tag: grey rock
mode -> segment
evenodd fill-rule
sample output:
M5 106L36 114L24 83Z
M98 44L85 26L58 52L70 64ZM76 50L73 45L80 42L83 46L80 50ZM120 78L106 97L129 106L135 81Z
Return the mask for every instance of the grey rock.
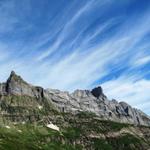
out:
M7 94L6 89L6 83L0 83L0 95L6 95Z
M13 71L12 71L9 78L8 79L6 83L4 83L0 84L0 95L12 95L10 94L17 95L25 95L33 97L42 98L44 95L44 89L41 87L36 86L32 86L32 85L26 82L19 76Z
M100 87L101 86L97 87L93 89L92 90L91 92L93 95L94 96L97 98L101 97L99 96L104 96L102 88Z
M1 96L6 95L11 95L28 96L37 99L39 104L45 107L47 107L42 103L44 103L48 104L49 102L53 104L58 110L62 112L77 113L81 111L85 111L92 112L99 116L102 119L106 120L110 120L118 122L140 125L150 126L150 117L141 111L131 107L131 106L124 102L119 103L115 100L114 99L111 101L105 96L101 87L97 87L90 91L91 90L77 90L72 93L55 89L43 89L42 87L34 86L26 82L19 76L13 71L12 70L11 74L6 83L1 83L0 86L0 94ZM46 99L48 102L42 101ZM1 112L1 107L0 110Z

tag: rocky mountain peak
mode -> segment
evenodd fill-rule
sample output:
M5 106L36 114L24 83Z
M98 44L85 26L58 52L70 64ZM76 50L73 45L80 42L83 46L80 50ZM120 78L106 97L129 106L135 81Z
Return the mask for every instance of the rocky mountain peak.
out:
M18 75L14 72L16 71L11 71L10 75L7 81L7 83L14 82L18 82L19 83L23 82L21 83L25 83L28 84L21 78L22 77Z
M102 118L106 120L110 120L118 122L128 123L138 125L143 125L150 126L150 120L149 116L138 110L133 108L125 102L121 102L119 103L115 100L110 101L104 94L101 86L99 86L91 90L75 90L73 93L65 92L58 90L46 90L41 87L34 86L30 84L29 84L13 71L12 71L6 83L4 83L0 84L0 96L6 95L4 96L8 97L13 95L21 97L20 98L20 99L27 96L30 99L36 99L36 102L40 107L44 105L43 102L49 103L49 102L53 104L53 106L57 107L59 111L63 112L72 113L77 113L82 111L95 113L97 115ZM10 103L6 104L10 107L12 107ZM34 107L31 104L30 108ZM16 108L15 106L14 110L14 112ZM18 102L22 103L22 101Z
M15 71L12 70L10 75L13 76L15 76L16 75Z
M10 94L21 95L30 95L29 90L30 88L31 90L32 86L22 79L22 77L16 74L15 71L11 71L10 75L5 84L6 89L6 93Z
M91 92L93 95L94 96L97 98L99 98L101 95L104 96L103 92L102 87L99 86L93 89L92 90Z

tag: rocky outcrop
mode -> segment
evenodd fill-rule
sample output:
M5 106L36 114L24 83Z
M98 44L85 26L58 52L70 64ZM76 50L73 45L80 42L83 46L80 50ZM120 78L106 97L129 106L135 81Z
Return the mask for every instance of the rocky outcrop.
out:
M100 87L101 86L97 87L93 89L92 90L91 92L93 95L94 96L97 98L101 97L99 96L104 96L102 88Z
M118 122L133 124L138 125L143 125L150 126L150 117L145 114L142 112L132 107L124 102L120 102L120 103L115 100L110 101L103 93L98 97L94 95L93 94L91 91L85 90L77 90L70 94L68 92L64 92L60 91L54 92L53 90L49 90L49 95L47 98L51 100L61 111L68 112L76 113L81 111L85 111L92 112L99 116L103 119L106 120L110 120Z
M0 84L0 95L17 95L21 96L24 95L32 97L42 98L44 95L44 89L41 87L36 86L32 86L32 85L26 82L19 76L13 71L12 71L9 78L8 79L6 83L4 83Z
M150 117L145 114L141 111L131 107L131 106L124 102L120 102L120 103L115 100L110 101L104 94L102 89L101 87L97 87L90 91L91 90L77 90L72 93L56 90L52 89L48 89L46 90L41 87L34 86L26 82L19 76L13 71L12 70L11 74L6 83L4 83L0 84L0 91L1 99L0 97L0 103L2 103L2 99L4 104L4 98L2 98L4 96L9 96L13 95L21 97L23 97L27 96L29 101L30 101L29 97L31 97L32 101L36 101L35 103L33 102L31 103L35 106L30 105L31 109L34 108L46 108L45 111L49 111L47 106L51 103L55 107L61 112L77 113L83 111L91 112L96 114L100 119L116 121L117 122L127 123L131 124L140 125L150 126ZM12 107L12 103L7 103L7 108ZM20 106L21 101L20 103L19 101L18 106L16 103L15 107ZM4 107L4 105L0 105L0 107ZM1 112L2 108L0 108ZM24 106L23 104L22 107L24 107ZM25 106L26 108L28 105ZM6 112L9 113L9 111Z

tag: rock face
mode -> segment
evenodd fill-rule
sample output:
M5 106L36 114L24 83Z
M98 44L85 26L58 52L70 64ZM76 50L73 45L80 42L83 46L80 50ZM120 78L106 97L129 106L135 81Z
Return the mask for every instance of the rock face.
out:
M101 96L104 96L103 91L101 87L97 87L95 88L90 92L94 95L92 96L96 96L94 97L98 98Z
M11 74L6 83L1 83L0 86L0 111L3 115L2 111L7 112L7 114L11 113L11 112L7 110L8 108L12 107L12 103L6 103L4 99L9 96L13 95L21 97L25 97L23 98L24 100L26 95L27 96L30 104L30 99L31 97L32 101L36 101L31 104L30 107L43 109L43 107L46 111L50 111L46 108L50 108L51 107L47 107L50 103L55 107L61 112L77 113L83 111L91 112L94 113L102 119L106 120L110 120L118 122L140 125L150 126L150 117L145 114L139 110L136 109L131 107L131 106L124 102L120 102L120 103L115 100L110 101L104 94L102 89L101 87L97 87L90 91L91 90L77 90L72 93L60 91L59 90L49 89L46 90L41 87L34 86L29 84L26 82L19 76L13 71L12 70ZM13 111L16 107L20 107L21 103L26 103L19 101L12 110ZM25 107L29 107L27 104ZM36 111L36 109L35 108L34 115ZM21 106L24 107L24 105ZM26 111L23 112L26 113ZM7 108L6 110L5 107Z
M29 84L23 80L20 76L16 75L17 74L13 71L12 71L9 78L8 79L6 83L4 83L0 84L0 95L17 95L21 96L24 95L33 97L37 97L38 98L43 97L43 91L44 89L40 87L36 87Z

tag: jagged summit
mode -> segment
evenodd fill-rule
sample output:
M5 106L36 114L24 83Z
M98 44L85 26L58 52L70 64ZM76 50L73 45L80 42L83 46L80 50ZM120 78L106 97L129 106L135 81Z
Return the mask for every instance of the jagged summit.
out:
M22 82L27 84L28 83L24 81L21 77L22 76L20 76L15 73L15 71L11 71L10 75L7 81L8 82L14 82L12 81L17 82Z
M10 75L6 82L6 93L10 94L23 95L30 95L29 89L31 88L31 85L29 84L21 78L22 77L18 75L14 72L16 71L11 71Z
M12 70L10 75L12 76L16 75L15 71Z
M99 86L91 90L75 90L73 93L65 92L58 90L49 89L49 90L44 89L41 87L34 86L30 84L29 84L13 71L12 71L6 83L1 83L0 86L0 95L1 97L5 96L5 97L13 95L25 98L27 96L29 101L35 101L34 104L30 104L29 107L32 111L32 107L43 108L45 107L46 111L50 111L47 108L47 104L51 103L55 107L61 112L64 112L71 113L75 114L79 112L90 112L94 113L102 119L106 120L110 120L118 122L128 123L138 125L143 125L150 126L150 117L142 112L136 109L131 107L131 106L124 102L120 102L120 103L115 100L110 101L104 94L102 89L103 88ZM16 105L11 104L13 103L8 102L8 103L4 105L0 99L0 111L4 111L5 113L9 115L10 111L10 107L15 113L15 109L19 107L20 111L23 109L27 109L28 106L24 106L24 101L17 101ZM3 103L6 102L8 101L4 100ZM27 114L22 114L25 115Z
M15 73L16 72L12 70L8 79L12 79L13 78L17 79L18 78L22 78L20 76Z
M99 96L104 96L104 94L101 86L99 86L97 87L93 89L92 89L91 93L97 98L101 97Z

